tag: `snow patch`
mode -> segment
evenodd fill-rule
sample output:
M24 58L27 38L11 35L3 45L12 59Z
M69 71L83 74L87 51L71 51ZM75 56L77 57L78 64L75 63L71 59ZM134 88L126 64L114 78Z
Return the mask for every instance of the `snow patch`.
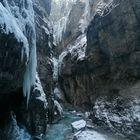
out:
M45 107L44 105L45 109L47 106L47 102L46 97L46 96L42 87L39 77L37 71L36 74L36 79L35 86L33 90L33 94L34 93L37 91L39 91L40 95L35 98L37 99L45 103L46 103L45 105L44 103Z

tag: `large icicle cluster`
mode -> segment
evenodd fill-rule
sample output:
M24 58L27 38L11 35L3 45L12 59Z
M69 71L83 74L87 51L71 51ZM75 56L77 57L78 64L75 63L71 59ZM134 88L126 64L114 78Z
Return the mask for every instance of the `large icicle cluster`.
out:
M31 0L22 0L18 1L12 0L2 0L4 1L0 3L0 26L2 31L6 34L13 33L15 37L19 42L23 43L23 48L21 54L21 58L23 61L23 56L27 56L26 68L24 76L23 84L23 88L24 96L28 97L27 98L27 103L29 102L30 92L31 86L35 83L36 67L36 38L35 31L34 16L34 12Z

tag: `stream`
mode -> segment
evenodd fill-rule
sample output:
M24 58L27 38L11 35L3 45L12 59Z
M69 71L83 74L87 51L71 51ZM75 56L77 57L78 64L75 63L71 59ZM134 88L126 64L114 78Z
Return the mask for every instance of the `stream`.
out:
M55 124L52 124L48 130L47 134L45 138L45 140L72 140L72 134L73 136L71 125L72 122L82 119L82 118L73 113L69 112L65 112L64 114L64 118L62 120ZM117 135L113 135L113 134L107 131L107 132L104 130L98 128L94 128L97 130L91 130L94 134L93 138L89 137L91 138L81 138L78 140L94 140L92 139L97 140L127 140L122 137Z

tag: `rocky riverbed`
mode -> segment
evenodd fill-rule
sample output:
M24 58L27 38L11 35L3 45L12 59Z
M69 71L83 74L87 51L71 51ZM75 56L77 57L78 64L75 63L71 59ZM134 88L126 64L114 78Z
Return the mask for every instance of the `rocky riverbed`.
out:
M57 123L50 126L47 134L45 138L45 140L94 140L92 139L97 140L128 140L121 136L117 135L114 134L108 131L103 129L104 128L97 127L96 125L89 123L90 122L86 120L86 125L88 126L84 128L86 129L80 130L74 133L72 132L72 128L71 124L74 122L76 122L85 118L82 116L86 116L82 113L70 112L65 112L64 115L63 119Z

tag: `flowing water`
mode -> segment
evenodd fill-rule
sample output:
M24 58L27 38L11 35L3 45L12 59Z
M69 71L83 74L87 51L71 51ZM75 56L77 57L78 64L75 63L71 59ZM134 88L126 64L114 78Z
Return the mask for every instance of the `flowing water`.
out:
M72 122L80 119L81 118L71 113L65 112L64 114L64 118L56 124L53 124L49 129L47 133L46 140L66 140L68 135L70 135L72 131L71 126L71 124Z
M70 136L72 135L72 131L71 124L73 122L81 119L80 117L75 114L69 112L65 112L64 114L64 118L62 120L55 124L51 125L47 133L45 140L70 140L71 138ZM98 128L95 130L91 130L94 131L96 133L97 131L98 136L102 137L103 139L94 138L96 139L94 140L128 140L126 139L125 139L119 136L113 135L112 133L106 132L105 131ZM89 139L83 139L86 140L91 140Z

